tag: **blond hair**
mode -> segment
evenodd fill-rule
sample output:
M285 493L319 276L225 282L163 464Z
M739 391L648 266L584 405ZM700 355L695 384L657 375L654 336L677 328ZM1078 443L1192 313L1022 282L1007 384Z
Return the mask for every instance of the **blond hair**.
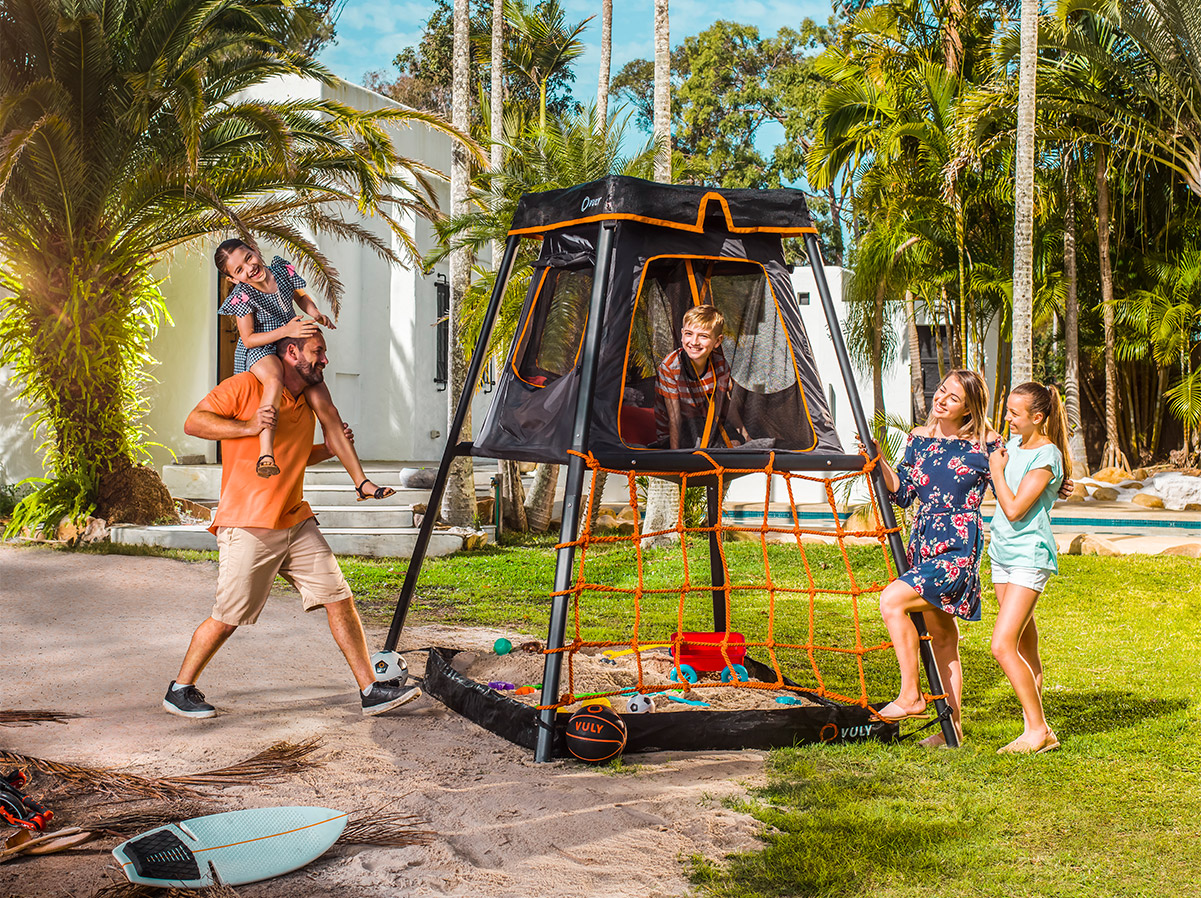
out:
M986 443L990 427L987 414L989 391L986 383L979 373L966 369L955 369L947 373L939 385L940 389L949 380L954 378L962 393L965 409L964 421L959 430L960 437L982 445ZM932 407L926 423L931 426L935 421Z
M682 320L682 327L688 326L705 328L714 338L722 336L724 328L724 316L714 305L705 304L690 307L684 314Z
M1068 444L1069 424L1064 405L1056 387L1035 382L1026 382L1014 388L1009 395L1026 397L1028 414L1042 414L1044 419L1038 431L1048 437L1060 452L1066 467L1070 466L1070 450Z

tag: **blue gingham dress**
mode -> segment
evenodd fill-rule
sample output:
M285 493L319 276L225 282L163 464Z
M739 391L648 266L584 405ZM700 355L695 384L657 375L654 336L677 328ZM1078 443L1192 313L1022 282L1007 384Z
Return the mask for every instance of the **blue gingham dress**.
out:
M278 292L271 294L265 294L247 284L237 284L218 310L218 314L239 317L249 314L254 316L254 333L261 333L275 330L288 324L297 315L293 302L296 290L306 286L306 282L295 270L291 263L276 255L268 267L276 281ZM235 349L234 373L245 372L265 356L278 354L274 343L247 349L239 335Z

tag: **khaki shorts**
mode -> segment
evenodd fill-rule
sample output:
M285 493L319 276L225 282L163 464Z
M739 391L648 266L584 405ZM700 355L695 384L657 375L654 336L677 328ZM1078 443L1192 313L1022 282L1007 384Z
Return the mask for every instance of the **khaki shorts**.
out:
M218 530L219 568L216 601L211 615L214 620L233 626L255 624L269 596L277 573L300 592L306 612L331 603L351 598L352 594L333 554L312 517L288 529L222 527Z

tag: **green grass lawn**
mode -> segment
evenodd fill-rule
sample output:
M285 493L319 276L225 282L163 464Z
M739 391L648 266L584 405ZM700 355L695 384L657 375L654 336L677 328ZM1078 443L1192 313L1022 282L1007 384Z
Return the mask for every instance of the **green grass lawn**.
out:
M771 753L768 786L754 790L739 806L765 824L762 850L714 862L692 859L693 879L699 896L975 896L1201 896L1201 671L1198 667L1201 607L1197 560L1153 557L1064 557L1039 606L1048 717L1064 744L1060 752L1034 757L999 757L994 750L1020 733L1020 709L988 647L995 598L986 584L984 622L964 626L965 748L929 751L912 744L799 747ZM549 541L427 560L409 621L506 626L544 638L555 555ZM344 569L371 624L387 625L406 566L405 560L342 559ZM581 614L587 638L628 640L628 599L602 595ZM845 643L855 635L846 599L823 596L818 598L816 638ZM597 552L587 578L620 586L636 580L632 553L616 548ZM890 652L877 652L864 657L871 699L890 699L898 681ZM841 588L846 570L835 549L809 549L810 567L819 586ZM763 558L757 545L726 544L735 579L762 578ZM643 607L646 636L675 628L677 599L652 599ZM766 595L743 593L733 622L751 638L765 619ZM654 554L645 566L647 585L669 582L683 571L678 550ZM773 549L769 560L780 581L807 582L795 551ZM859 549L852 553L857 578L866 585L884 576L879 551ZM798 604L777 607L777 636L806 635ZM883 637L871 595L861 608L862 642ZM688 598L688 624L706 630L707 594ZM691 571L708 569L703 552L690 553Z

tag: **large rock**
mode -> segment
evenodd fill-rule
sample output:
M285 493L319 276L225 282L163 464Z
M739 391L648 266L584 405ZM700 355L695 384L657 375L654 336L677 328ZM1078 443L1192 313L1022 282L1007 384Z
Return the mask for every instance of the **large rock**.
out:
M1132 497L1130 501L1141 506L1149 508L1164 508L1164 501L1158 496L1150 493L1138 493Z
M1092 479L1097 481L1116 484L1131 479L1131 473L1121 468L1113 467L1107 467L1097 471L1092 475Z
M1123 554L1116 544L1102 537L1091 534L1080 534L1072 540L1069 547L1068 554L1072 555L1119 556Z
M1092 494L1092 499L1096 501L1116 501L1120 495L1116 489L1108 487L1097 487Z
M1195 542L1191 542L1169 547L1160 552L1159 555L1179 556L1195 558L1201 558L1201 543Z
M399 474L400 485L407 489L432 489L437 475L437 470L432 468L402 468Z

